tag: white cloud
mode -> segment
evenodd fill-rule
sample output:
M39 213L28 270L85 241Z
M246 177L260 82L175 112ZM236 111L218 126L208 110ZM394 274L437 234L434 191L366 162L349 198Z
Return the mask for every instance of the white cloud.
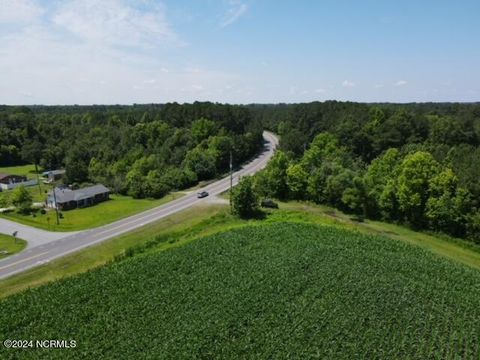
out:
M375 83L374 88L379 89L384 87L384 84L378 83L380 84L376 84Z
M239 0L231 0L229 3L230 7L229 8L223 17L223 18L220 24L221 27L225 27L230 25L236 22L242 16L246 13L248 9L248 5Z
M393 84L393 85L397 87L404 86L407 84L407 81L403 80L398 80L398 81Z
M322 88L318 88L313 91L316 93L325 93L326 91L326 90Z
M162 5L156 5L147 11L142 11L123 0L70 0L62 2L53 18L53 22L78 38L83 41L92 43L123 46L134 46L151 47L167 41L178 41L166 20L165 9Z
M195 91L203 91L205 89L202 85L194 84L192 86L191 84L191 89Z
M345 80L342 82L342 86L346 88L352 88L356 86L357 85L353 82L348 80Z
M27 24L32 22L39 18L44 12L43 8L34 1L30 0L0 0L0 24Z
M175 34L168 25L163 10L155 4L156 14L132 8L134 2L107 0L108 5L117 6L115 10L106 8L103 2L97 6L91 1L72 1L55 3L59 6L52 6L41 21L20 27L10 27L6 30L0 29L0 102L7 104L97 104L187 101L220 99L235 100L234 95L225 98L224 84L242 86L243 80L234 74L217 71L197 66L191 67L189 60L181 61L166 58L169 49L177 47ZM79 18L68 24L75 10ZM207 84L211 90L204 89L200 84ZM159 24L153 22L154 18L159 20ZM147 24L139 24L143 19ZM188 91L182 92L182 87Z

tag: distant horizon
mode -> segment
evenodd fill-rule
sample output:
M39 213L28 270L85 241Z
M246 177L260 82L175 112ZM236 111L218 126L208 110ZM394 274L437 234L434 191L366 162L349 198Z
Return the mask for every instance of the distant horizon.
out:
M441 104L480 105L480 101L435 101L413 102L388 102L370 101L372 102L343 100L328 99L326 100L316 100L300 102L288 102L266 103L232 103L204 100L197 100L190 102L181 102L175 101L161 102L129 103L102 103L80 104L0 104L0 107L4 106L11 107L77 107L100 106L137 106L160 105L174 104L175 103L179 105L191 105L195 103L208 103L224 105L241 106L272 105L270 106L304 104L332 102L347 103L352 103L370 105L404 105Z
M449 0L404 1L400 2L371 0L318 1L228 0L195 1L148 0L0 0L0 79L0 104L122 104L208 101L235 104L249 104L302 103L329 100L368 103L472 103L480 101L480 24L478 18L480 3L474 0L465 0L460 3Z

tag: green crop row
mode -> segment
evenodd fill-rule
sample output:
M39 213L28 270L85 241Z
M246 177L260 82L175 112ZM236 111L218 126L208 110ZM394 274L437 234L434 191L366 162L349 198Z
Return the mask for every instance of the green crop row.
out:
M266 226L247 227L208 237L173 250L136 256L88 273L7 298L0 303L0 339L75 339L78 345L75 349L19 350L0 348L0 358L47 358L184 359L201 358L236 359L240 358L261 359L288 358L375 359L480 358L480 272L443 259L407 244L376 236L370 236L328 227L285 223Z

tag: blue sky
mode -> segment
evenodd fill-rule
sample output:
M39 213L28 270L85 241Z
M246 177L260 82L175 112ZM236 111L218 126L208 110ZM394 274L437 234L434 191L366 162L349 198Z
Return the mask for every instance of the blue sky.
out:
M0 103L11 104L122 104L175 101L179 102L208 101L236 103L265 103L319 101L334 99L370 102L480 101L480 2L468 0L457 1L323 0L296 1L290 0L182 0L174 1L126 0L0 0Z

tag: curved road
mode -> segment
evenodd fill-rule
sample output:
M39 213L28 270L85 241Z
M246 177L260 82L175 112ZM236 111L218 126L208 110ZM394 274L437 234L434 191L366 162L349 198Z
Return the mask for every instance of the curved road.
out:
M208 201L209 197L200 199L193 193L153 209L123 219L110 224L89 230L67 235L65 237L47 242L40 242L36 245L30 246L24 251L0 261L0 279L2 279L48 262L87 247L115 237L178 212L202 202ZM265 150L258 156L233 174L233 185L237 184L240 176L250 175L264 168L272 156L278 144L278 138L270 132L264 132L263 136L266 142ZM211 196L215 196L229 189L230 185L230 177L226 177L197 191L208 191Z

